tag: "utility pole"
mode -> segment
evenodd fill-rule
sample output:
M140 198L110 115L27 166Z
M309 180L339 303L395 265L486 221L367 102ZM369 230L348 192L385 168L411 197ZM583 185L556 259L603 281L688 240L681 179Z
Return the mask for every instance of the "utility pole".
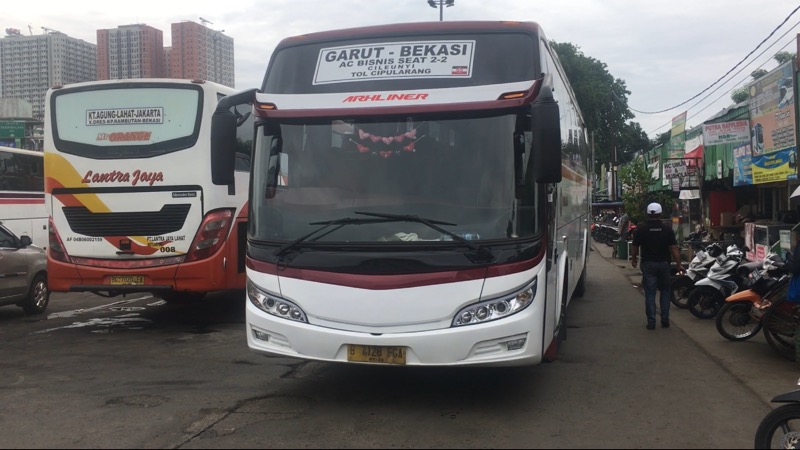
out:
M439 8L439 21L443 21L443 9L446 5L446 7L450 7L454 6L454 0L428 0L428 4L433 8Z

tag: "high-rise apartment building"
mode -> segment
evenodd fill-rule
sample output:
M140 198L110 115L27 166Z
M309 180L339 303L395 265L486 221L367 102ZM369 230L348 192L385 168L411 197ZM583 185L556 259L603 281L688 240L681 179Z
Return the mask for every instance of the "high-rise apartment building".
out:
M164 64L163 31L144 24L122 25L114 29L97 29L97 80L144 78L162 78L166 76Z
M41 120L44 114L44 101L47 90L54 85L62 85L96 79L96 45L52 30L46 30L45 34L25 36L15 29L7 29L5 38L0 39L0 97L22 99L31 103L34 118Z
M202 79L222 84L231 87L235 87L234 65L234 39L223 34L224 30L218 31L197 23L189 21L171 24L171 36L172 46L168 51L169 68L168 66L168 77L186 79Z

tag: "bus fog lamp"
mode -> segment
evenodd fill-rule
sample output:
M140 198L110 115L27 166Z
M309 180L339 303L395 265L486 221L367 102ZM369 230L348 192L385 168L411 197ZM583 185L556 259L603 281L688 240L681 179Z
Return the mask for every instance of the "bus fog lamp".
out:
M253 330L253 335L255 339L263 341L269 341L269 336L268 334L258 330Z
M535 277L529 284L517 292L510 295L473 304L462 309L455 315L451 326L455 327L483 323L500 319L514 314L524 309L530 305L535 297L537 285L537 280ZM524 339L521 344L515 341L510 341L512 346L524 346Z
M526 338L519 338L521 339L517 339L506 341L505 343L509 351L522 349L525 345L526 342Z

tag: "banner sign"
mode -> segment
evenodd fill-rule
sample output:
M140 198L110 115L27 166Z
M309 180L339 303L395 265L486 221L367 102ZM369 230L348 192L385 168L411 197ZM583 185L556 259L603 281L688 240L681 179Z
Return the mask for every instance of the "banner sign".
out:
M752 167L751 168L752 160L750 143L749 140L746 142L733 147L733 157L734 161L733 170L733 182L734 186L741 186L753 184Z
M795 163L797 150L796 143L794 96L794 59L788 61L749 85L750 103L750 118L752 126L750 132L753 178L753 183L757 184L797 178Z
M795 152L795 147L791 148L775 151L757 156L752 155L752 176L753 184L767 183L772 182L783 181L790 179L790 175L796 176L796 168L790 166L790 160Z
M660 159L657 155L651 158L649 163L647 163L647 168L650 170L652 179L657 181L660 177Z
M703 124L703 142L707 145L735 144L743 142L750 141L750 129L748 120L735 120L737 121L707 124Z
M674 158L681 158L685 152L684 150L685 144L685 128L687 112L683 112L683 113L673 118L672 123L670 142L671 149L670 156Z

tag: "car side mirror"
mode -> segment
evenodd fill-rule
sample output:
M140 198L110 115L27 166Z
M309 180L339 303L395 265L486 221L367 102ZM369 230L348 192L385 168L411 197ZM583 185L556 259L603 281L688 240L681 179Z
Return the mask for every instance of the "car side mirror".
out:
M26 247L31 245L32 244L32 240L29 236L25 235L24 235L20 237L20 242L22 247Z

